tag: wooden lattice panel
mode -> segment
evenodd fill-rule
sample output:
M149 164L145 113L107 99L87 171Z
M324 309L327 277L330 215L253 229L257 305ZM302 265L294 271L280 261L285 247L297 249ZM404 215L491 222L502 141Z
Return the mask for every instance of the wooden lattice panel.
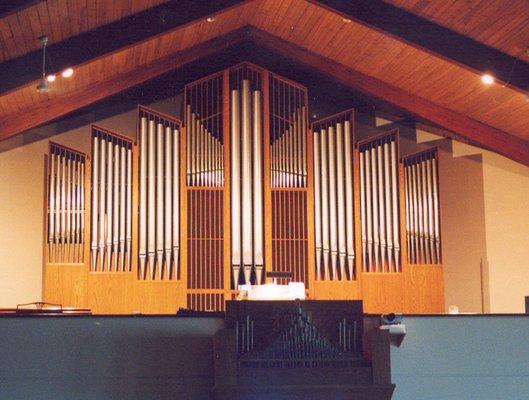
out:
M289 280L296 282L304 282L307 288L309 284L308 273L308 239L307 235L308 231L307 208L307 193L302 191L273 190L272 195L272 248L273 272L289 272L293 276Z

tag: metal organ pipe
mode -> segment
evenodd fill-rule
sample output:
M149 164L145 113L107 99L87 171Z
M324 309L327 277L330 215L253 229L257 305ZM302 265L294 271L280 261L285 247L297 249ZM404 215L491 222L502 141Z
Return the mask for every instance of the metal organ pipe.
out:
M147 279L154 280L178 279L179 221L180 158L179 123L148 109L140 107L140 194L139 255L140 269L139 278L143 280ZM192 128L188 125L188 139L192 141ZM191 174L186 177L191 183ZM193 151L189 153L193 158ZM187 112L191 113L188 106Z
M147 152L148 148L147 135L147 117L141 117L140 124L140 199L139 222L139 274L141 279L145 279L145 274L147 255Z
M242 245L243 270L246 284L250 283L251 270L252 264L252 239L250 233L252 230L252 204L251 181L251 112L250 83L247 79L242 81L242 102L241 106L242 116L242 161L241 165L242 173Z
M121 166L119 145L116 142L114 145L114 175L113 182L114 180L113 199L114 204L113 221L113 231L112 235L113 245L112 250L113 254L113 269L118 272L118 266L119 258L118 260L119 244L119 233L120 223L119 218L122 206L120 202L120 166Z
M381 267L381 271L384 272L385 268L385 260L387 244L386 241L386 233L385 229L388 225L386 218L385 208L386 204L384 200L384 192L383 167L383 153L382 155L383 146L379 145L376 150L377 155L378 175L378 180L377 184L378 188L379 208L380 238L380 249ZM389 213L388 215L388 221L389 219Z
M336 141L334 128L332 126L328 128L329 132L329 161L329 224L330 236L331 258L332 276L335 280L337 276L338 254L337 210L336 179Z
M110 271L112 267L111 262L112 240L113 209L113 145L111 139L107 141L108 145L107 154L107 176L106 205L107 203L106 212L106 244L105 267L106 271Z
M261 104L261 91L254 91L253 94L253 181L253 210L254 224L253 228L254 250L254 261L257 284L261 284L262 272L264 263L263 244L264 246L263 227L263 191L262 168L262 127Z
M315 219L317 255L317 262L321 265L318 269L318 279L329 280L339 280L354 279L354 233L353 167L351 124L349 113L343 113L336 116L313 124L314 142L315 204L316 208Z
M173 237L172 239L173 229L173 224L171 223L173 215L172 209L173 203L172 204L173 186L172 163L173 150L171 140L172 138L174 140L171 127L167 126L165 129L165 218L164 251L165 269L163 272L169 279L171 275L171 256ZM160 259L158 262L161 268L162 263Z
M131 191L129 181L131 177L130 142L107 131L94 126L92 130L93 155L92 172L92 206L91 271L124 271L129 269L127 260L130 255L130 245L126 244L130 240L131 220ZM84 207L84 171L80 169L77 179L79 180L77 201L82 211ZM84 221L81 217L76 224L82 242ZM78 253L83 253L81 248Z
M163 271L162 272L164 249L164 196L164 188L163 184L164 174L163 168L164 162L164 150L163 135L164 131L163 126L160 122L157 124L156 145L156 206L156 256L155 265L151 266L151 272L155 274L152 270L157 270L158 276L161 280Z
M385 225L387 240L387 248L386 246L388 271L392 270L391 269L392 263L392 255L394 248L393 238L392 221L392 210L391 191L390 168L390 148L389 144L387 140L385 140L383 146L380 146L379 149L383 148L384 158L384 192L385 196L384 199L386 210L386 214L387 220L385 221Z
M323 253L323 257L324 279L327 280L330 278L329 270L330 252L329 219L329 191L328 168L327 157L328 159L328 152L327 141L328 135L326 130L322 128L321 133L321 172L322 180L321 178L322 193L321 197L322 201L322 231Z
M231 203L232 245L232 268L234 284L236 288L239 280L239 274L241 263L241 247L240 204L241 199L240 190L240 143L239 90L232 90L231 93L231 180Z
M439 211L438 185L437 164L437 158L433 157L432 160L432 169L433 191L433 201L434 223L434 229L435 251L435 256L436 254L435 262L439 263L441 258L440 251L440 235L439 222L440 218Z
M155 216L156 178L155 160L156 142L155 140L156 136L156 128L154 120L149 120L148 143L148 219L147 217L148 225L147 237L148 239L147 253L148 257L148 270L150 279L155 279L156 236L156 214Z
M336 151L337 173L336 177L337 189L337 201L338 213L337 217L338 233L338 247L340 271L340 277L343 281L345 278L345 270L347 246L346 241L345 195L345 185L344 162L344 135L342 125L343 124L339 123L336 126Z
M398 192L398 188L397 171L398 161L396 151L396 145L395 140L392 140L390 144L391 158L392 200L392 223L393 229L394 251L394 263L396 272L400 272L400 258L399 229L398 206L398 202L397 198Z
M126 177L127 181L126 186L126 202L123 203L124 206L126 203L126 234L125 232L126 247L123 251L123 253L128 253L124 255L125 259L125 266L124 271L131 271L132 243L132 144L129 145L126 150L126 154L127 160L126 164L127 166Z
M173 257L174 267L172 272L172 276L175 280L178 276L179 264L179 234L180 220L179 209L180 187L180 137L178 129L174 128L173 131L173 159L172 157L173 165L173 182L172 187L173 191L173 195L172 199L173 203L172 207L173 215L173 232L172 237Z
M119 191L120 195L119 200L120 207L119 212L119 225L118 248L117 252L118 252L120 256L119 260L116 264L122 271L126 271L127 269L125 265L126 227L126 212L128 207L126 203L128 186L127 177L127 170L129 167L127 157L127 150L123 145L120 149L120 187Z
M362 229L361 233L362 255L362 262L365 270L368 265L367 252L366 213L366 198L365 175L365 152L359 152L360 165L360 169L359 173L360 175L360 187L361 197L360 195L361 203L361 223Z
M436 264L440 262L439 212L438 186L437 175L437 154L435 150L428 150L406 157L404 161L407 184L406 189L407 208L406 212L407 218L407 235L411 244L408 250L408 257L411 264Z
M99 199L99 236L98 234L99 260L100 260L99 265L100 270L104 270L105 246L105 239L106 211L105 202L106 198L105 194L107 189L106 182L106 152L107 148L106 141L101 137L100 144L100 176Z
M315 231L316 253L316 279L322 279L321 273L322 249L321 218L322 218L321 207L321 196L320 173L321 175L320 166L320 141L318 132L314 132L313 137L314 159L314 180L315 214Z
M55 251L54 239L55 231L55 187L56 161L56 155L52 153L50 156L50 164L49 171L50 169L49 190L48 203L49 207L48 222L48 260L52 262L54 261Z
M374 146L370 149L371 155L371 164L372 180L371 184L372 190L373 212L373 232L374 254L374 268L375 272L379 272L379 256L380 246L378 210L377 179L378 164L376 151L376 147Z
M346 233L347 263L349 279L354 279L354 263L355 253L354 246L355 248L354 239L354 218L353 213L354 209L353 190L353 165L352 148L351 125L350 121L347 119L344 123L344 131L345 139L344 143L345 159L345 199L346 221Z
M47 215L48 227L47 238L48 246L47 263L83 263L82 243L84 239L82 235L80 222L84 213L84 204L80 198L81 172L85 164L85 156L56 144L51 144L50 149L47 188L48 195L47 202Z

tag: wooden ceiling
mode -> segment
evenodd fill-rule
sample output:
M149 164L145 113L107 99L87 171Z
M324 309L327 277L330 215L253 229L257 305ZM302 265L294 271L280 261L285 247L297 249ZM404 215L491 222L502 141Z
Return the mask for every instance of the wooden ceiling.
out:
M520 58L523 62L528 62L527 48L529 47L529 2L524 0L411 0L383 0L386 2L440 25L472 38L491 47L495 48L514 57Z
M41 47L38 37L45 33L48 37L50 45L60 42L74 36L94 29L163 3L169 0L72 0L48 0L46 1L32 1L29 6L0 18L0 62L15 58L35 50Z
M521 91L495 84L489 87L483 85L477 73L445 58L341 14L315 1L303 0L252 0L237 4L215 14L215 21L195 20L134 44L76 66L74 77L69 80L62 79L55 82L53 91L43 94L35 91L38 80L0 95L0 138L9 137L136 85L178 66L248 38L261 45L270 47L329 75L343 83L376 97L383 98L417 116L453 131L460 137L529 165L529 103Z

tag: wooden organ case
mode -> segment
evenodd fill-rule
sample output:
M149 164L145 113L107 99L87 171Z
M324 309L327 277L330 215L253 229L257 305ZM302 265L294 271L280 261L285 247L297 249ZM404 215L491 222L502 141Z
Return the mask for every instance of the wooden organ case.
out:
M45 265L45 301L90 309L95 313L174 313L180 307L203 311L224 311L225 301L235 298L238 284L261 284L269 281L267 273L282 273L279 283L304 282L310 299L327 300L363 299L366 312L442 312L444 308L440 231L440 216L437 150L429 150L399 159L399 132L394 130L356 142L354 110L348 110L308 124L308 92L303 86L250 63L243 63L185 85L182 121L142 106L138 108L137 133L128 137L95 125L92 129L92 157L52 144L49 150L47 191Z

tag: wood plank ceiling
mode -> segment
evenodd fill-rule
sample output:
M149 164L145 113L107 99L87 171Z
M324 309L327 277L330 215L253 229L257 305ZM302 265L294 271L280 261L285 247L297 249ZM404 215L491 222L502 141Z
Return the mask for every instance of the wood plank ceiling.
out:
M89 0L48 0L38 2L17 12L12 13L0 19L0 62L15 58L32 51L39 49L41 46L37 38L44 33L48 36L50 46L71 37L97 28L104 25L163 3L170 0L107 0L103 1Z
M391 100L397 107L401 98L409 112L452 130L476 144L495 150L518 161L529 165L529 104L521 91L498 84L488 87L483 85L477 73L437 55L354 20L348 20L345 16L314 1L302 0L251 0L226 9L216 14L214 23L203 19L194 21L143 41L77 66L73 79L55 81L54 90L42 95L35 90L37 81L0 95L0 138L5 138L63 115L151 78L181 64L182 60L189 61L201 57L201 52L211 52L225 43L233 43L243 39L248 31L264 32L264 35L252 35L253 40L267 42L271 38L311 54L321 70L334 65L358 75L370 78L373 84L355 87L373 95L391 94ZM434 119L427 105L436 106L437 115ZM332 68L327 73L334 74Z
M518 58L525 62L529 61L527 50L529 46L529 2L525 0L474 0L470 1L454 0L385 0L383 1L403 9L437 24L472 38L491 47Z

